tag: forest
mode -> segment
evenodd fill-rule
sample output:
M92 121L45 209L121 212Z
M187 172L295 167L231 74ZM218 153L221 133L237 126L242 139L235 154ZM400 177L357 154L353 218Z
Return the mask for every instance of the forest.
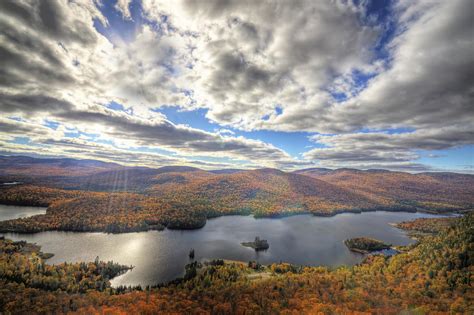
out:
M23 252L24 243L17 243L4 239L0 239L0 302L0 311L6 313L32 313L111 314L135 313L148 314L156 313L167 314L183 313L196 314L266 314L363 313L398 314L402 312L417 313L472 313L474 302L473 282L474 278L474 215L470 213L458 218L444 219L444 223L436 219L424 219L406 227L425 230L424 226L429 226L430 233L424 233L416 244L401 248L401 253L394 256L370 255L358 266L334 268L295 266L283 263L263 266L253 262L243 263L218 260L205 263L195 263L188 265L185 277L164 285L142 288L111 288L107 280L128 267L112 263L96 262L51 266L45 263L36 252Z
M274 217L305 213L321 216L332 216L340 213L382 210L393 211L425 211L441 213L474 209L474 175L444 173L440 174L430 173L414 174L384 171L363 171L347 169L318 171L311 169L294 172L285 172L275 169L235 170L231 172L207 171L189 167L164 167L156 169L137 167L123 167L117 164L94 161L65 159L41 159L13 157L0 158L0 183L16 182L16 185L0 185L0 204L48 207L46 214L20 219L0 222L0 231L29 233L50 230L75 231L97 231L115 233L165 229L192 229L204 226L208 218L230 214L251 215L258 217Z
M420 218L415 220L403 222L396 224L397 227L408 231L426 233L433 233L443 228L447 228L452 226L455 221L451 218L432 218L428 219L424 218Z

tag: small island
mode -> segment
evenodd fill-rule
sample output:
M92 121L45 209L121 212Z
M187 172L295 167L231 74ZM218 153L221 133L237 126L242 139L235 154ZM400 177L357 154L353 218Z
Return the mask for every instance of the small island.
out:
M240 243L244 246L254 248L256 251L265 250L269 248L269 245L267 241L262 239L262 241L259 237L255 237L255 240L252 242L246 242Z
M375 251L385 250L391 248L391 244L387 244L375 239L363 237L359 237L361 238L354 238L345 240L344 243L349 249L349 250L360 253L366 254Z

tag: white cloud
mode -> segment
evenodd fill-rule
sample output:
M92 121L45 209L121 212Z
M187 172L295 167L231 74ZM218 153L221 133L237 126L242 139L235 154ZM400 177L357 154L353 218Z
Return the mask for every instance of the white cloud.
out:
M474 114L474 67L474 50L472 30L474 15L470 1L447 1L433 5L425 11L414 10L411 6L400 8L401 23L407 29L391 43L393 55L392 66L386 71L375 77L359 95L342 104L334 105L324 114L322 122L315 128L323 132L329 132L359 129L364 127L377 128L402 127L425 128L437 128L441 125L459 124L469 122ZM413 15L418 16L413 22ZM425 5L420 8L426 9Z
M124 18L125 19L130 20L132 19L130 9L131 0L117 0L117 2L115 6L116 10L117 10L121 13Z
M441 150L459 147L470 144L474 138L474 127L472 122L466 125L459 125L437 128L439 129L427 129L410 132L392 134L381 132L357 133L330 135L316 135L311 137L311 140L323 146L323 147L312 149L304 153L304 157L309 160L318 161L321 165L343 167L349 165L361 167L372 164L384 164L388 169L392 165L398 165L401 163L410 163L417 160L420 156L417 152L424 150L428 151L435 150Z
M473 143L474 85L472 24L474 12L471 1L400 1L393 6L393 21L397 27L396 37L386 46L390 59L376 59L372 50L385 26L376 24L366 16L365 1L356 6L352 1L317 2L313 1L143 1L144 16L155 23L137 25L135 37L126 41L107 38L94 29L94 23L109 23L93 1L0 1L0 109L9 116L23 117L29 125L32 140L44 141L43 118L48 117L61 123L53 138L59 140L67 128L84 133L99 133L102 140L113 142L117 147L138 146L161 148L191 157L199 155L244 160L271 166L305 165L317 160L330 164L411 163L417 158L416 150L446 149ZM343 133L334 137L317 136L313 139L330 147L313 149L303 154L305 161L295 160L284 151L270 144L233 135L225 127L248 130L306 131L324 133ZM207 117L221 125L222 129L212 133L169 122L162 114L149 110L164 105L187 108L208 108ZM119 0L114 7L125 19L131 19L129 0ZM376 130L407 127L416 130L408 135L388 135ZM127 108L127 113L106 110L101 106L115 100ZM374 76L365 86L357 82L353 71ZM2 131L2 139L10 139L26 126L18 124L18 132ZM348 99L337 104L330 93L344 93ZM362 129L375 130L365 136L356 132Z
M279 123L280 117L262 121L262 117L273 113L277 105L283 109L283 117L289 117L302 108L317 110L323 106L329 94L324 90L336 76L345 74L355 69L365 67L371 58L370 47L374 44L380 28L363 25L364 7L341 1L328 2L296 1L289 4L284 1L265 2L245 1L196 1L177 1L179 2L150 3L146 2L144 6L148 16L158 21L163 14L169 16L170 23L181 32L193 32L189 38L193 49L193 68L192 79L188 83L198 104L209 108L208 117L219 123L245 129L291 129Z

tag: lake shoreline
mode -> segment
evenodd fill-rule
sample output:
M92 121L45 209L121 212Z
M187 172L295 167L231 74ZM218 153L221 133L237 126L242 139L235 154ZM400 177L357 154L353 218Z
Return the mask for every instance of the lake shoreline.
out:
M6 229L0 227L0 233L34 234L43 232L52 231L72 232L81 233L96 233L113 234L136 233L151 231L176 230L198 230L203 228L207 223L207 221L222 217L235 216L250 216L257 220L262 219L278 219L295 216L304 215L311 215L311 216L328 218L347 213L358 214L373 212L378 212L382 211L398 213L424 213L443 216L443 215L458 214L468 210L463 209L446 212L439 212L432 210L422 209L400 208L395 209L393 208L382 208L380 209L352 209L336 210L328 213L318 212L310 212L306 211L302 212L290 212L273 215L263 216L259 214L240 214L236 213L228 214L216 215L207 218L195 226L155 226L150 225L145 227L135 227L128 229L113 231L108 231L102 228L92 229L53 229L23 230L13 227ZM0 206L13 206L39 208L46 208L46 213L37 215L48 215L47 212L48 207L33 205L26 205L6 204L2 203ZM0 222L19 220L18 219L0 220Z
M166 229L160 232L128 233L109 234L100 232L84 233L65 231L49 231L31 234L8 233L4 236L18 241L23 240L43 246L44 250L57 254L48 261L52 264L71 262L92 261L98 254L102 259L115 261L137 267L112 280L112 286L156 285L158 283L166 283L182 276L184 266L189 263L189 250L194 247L197 261L221 259L246 262L255 261L263 265L270 265L281 261L297 266L324 266L331 268L356 265L364 259L364 255L353 253L344 246L342 240L364 235L382 240L389 243L404 246L413 243L412 239L398 229L391 228L388 224L392 222L400 222L421 217L437 217L429 214L379 211L378 214L363 213L321 218L316 218L309 214L296 215L275 220L270 217L266 220L249 215L222 216L210 219L202 229L192 230L176 230ZM240 245L254 236L259 236L271 245L268 251L257 252Z

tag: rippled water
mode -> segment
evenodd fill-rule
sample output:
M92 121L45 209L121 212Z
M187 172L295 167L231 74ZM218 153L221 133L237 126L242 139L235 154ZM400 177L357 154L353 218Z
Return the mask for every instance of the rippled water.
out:
M283 261L303 265L325 265L332 266L356 264L362 260L363 255L351 252L343 244L344 239L363 236L372 237L396 245L406 245L413 242L406 233L388 224L423 217L433 217L433 215L421 213L389 212L381 211L358 214L345 213L332 217L317 217L310 215L303 215L274 219L256 219L251 216L229 216L210 219L201 230L169 230L119 234L61 232L56 231L33 234L4 234L9 238L34 242L42 246L42 251L56 254L47 262L52 263L83 261L93 261L97 255L103 260L113 260L123 264L136 266L133 270L112 280L113 285L140 285L155 284L171 280L183 274L185 264L189 262L188 253L191 248L195 249L196 259L225 259L246 261L256 260L263 264ZM240 246L241 242L253 240L257 236L268 240L270 248L263 252L256 252L251 248ZM0 208L0 219L12 214L13 209ZM32 210L24 209L25 213Z

